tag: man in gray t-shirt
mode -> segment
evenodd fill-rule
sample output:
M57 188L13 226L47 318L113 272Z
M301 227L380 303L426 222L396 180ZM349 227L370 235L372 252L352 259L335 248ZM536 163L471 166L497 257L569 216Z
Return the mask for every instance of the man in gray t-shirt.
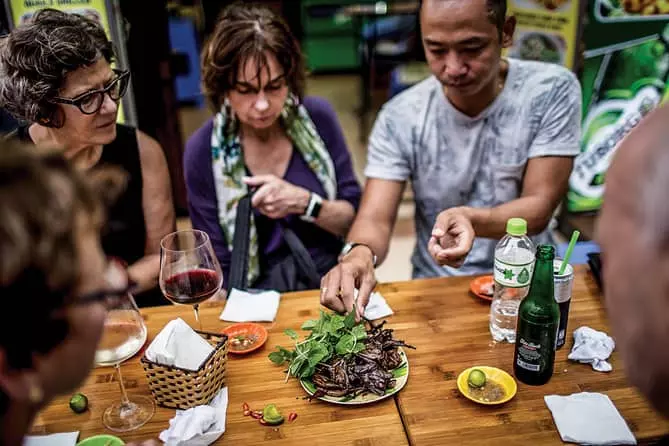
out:
M360 315L375 284L373 271L376 261L385 258L405 183L411 181L416 202L417 244L412 257L413 278L489 272L492 268L495 242L504 235L507 219L521 216L528 221L528 229L537 241L550 242L549 222L566 191L573 160L580 150L581 91L576 77L563 67L543 63L501 59L502 48L511 45L515 24L514 17L507 17L505 0L423 0L420 19L427 61L434 75L388 102L380 112L370 138L366 174L368 178L362 202L339 264L323 278L321 302L336 311L348 311L353 305L353 288L360 288L357 310Z

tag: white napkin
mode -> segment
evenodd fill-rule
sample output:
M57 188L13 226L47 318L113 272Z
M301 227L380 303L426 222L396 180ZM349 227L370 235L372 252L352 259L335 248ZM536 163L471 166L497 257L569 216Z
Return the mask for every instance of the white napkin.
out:
M273 322L279 307L280 295L277 291L267 291L255 292L241 291L237 289L232 289L227 299L226 305L220 316L221 320L232 322Z
M25 436L23 440L23 446L72 446L76 445L79 434L78 430L77 432L61 433L39 436Z
M165 365L174 366L188 370L197 371L214 349L210 344L199 335L181 319L178 318L169 322L156 337L146 350L145 354L146 358L153 362Z
M370 295L370 299L364 311L364 317L369 320L376 320L393 314L393 311L387 303L385 299L379 292L374 292Z
M586 392L565 396L550 395L544 397L546 404L551 412L555 423L563 441L582 444L595 445L637 445L636 440L626 423L608 396L603 394Z
M610 356L615 347L614 340L605 333L584 326L579 328L574 331L574 345L568 357L568 359L583 363L587 363L591 364L594 370L602 372L610 372L612 368L611 364L606 361Z
M175 417L170 420L169 428L159 434L159 439L164 442L167 446L207 446L216 441L225 431L227 404L228 406L228 389L224 386L214 398L209 405L204 405L198 406L185 410L177 410Z

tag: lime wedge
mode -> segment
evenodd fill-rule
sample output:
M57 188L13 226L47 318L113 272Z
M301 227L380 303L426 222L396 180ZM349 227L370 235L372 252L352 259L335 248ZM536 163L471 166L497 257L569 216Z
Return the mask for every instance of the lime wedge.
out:
M479 388L483 387L486 383L486 376L484 372L478 369L474 369L469 373L468 380L468 385L474 388Z

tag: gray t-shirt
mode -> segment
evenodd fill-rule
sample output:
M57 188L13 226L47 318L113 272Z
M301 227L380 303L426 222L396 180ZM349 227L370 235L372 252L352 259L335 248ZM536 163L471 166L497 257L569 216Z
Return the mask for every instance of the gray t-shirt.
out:
M384 105L377 118L369 142L368 162L365 173L368 178L402 181L411 180L416 203L415 217L417 242L412 258L413 278L479 274L492 270L496 240L477 238L464 266L459 269L438 266L429 254L427 246L436 217L442 210L459 206L491 208L518 198L521 192L524 173L528 159L546 156L576 156L580 151L581 93L579 83L573 73L558 65L509 59L509 70L504 89L491 105L478 116L469 117L457 110L445 97L442 86L435 77L431 77L400 94ZM551 243L549 228L535 238L536 242Z

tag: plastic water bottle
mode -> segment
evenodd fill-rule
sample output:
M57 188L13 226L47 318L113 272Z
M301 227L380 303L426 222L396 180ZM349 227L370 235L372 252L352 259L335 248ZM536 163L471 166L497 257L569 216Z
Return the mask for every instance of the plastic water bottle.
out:
M521 302L528 293L534 265L535 256L533 243L527 236L527 222L520 218L510 218L507 223L507 233L496 246L494 262L494 295L490 315L490 331L494 340L498 342L507 341L515 344L518 309Z

